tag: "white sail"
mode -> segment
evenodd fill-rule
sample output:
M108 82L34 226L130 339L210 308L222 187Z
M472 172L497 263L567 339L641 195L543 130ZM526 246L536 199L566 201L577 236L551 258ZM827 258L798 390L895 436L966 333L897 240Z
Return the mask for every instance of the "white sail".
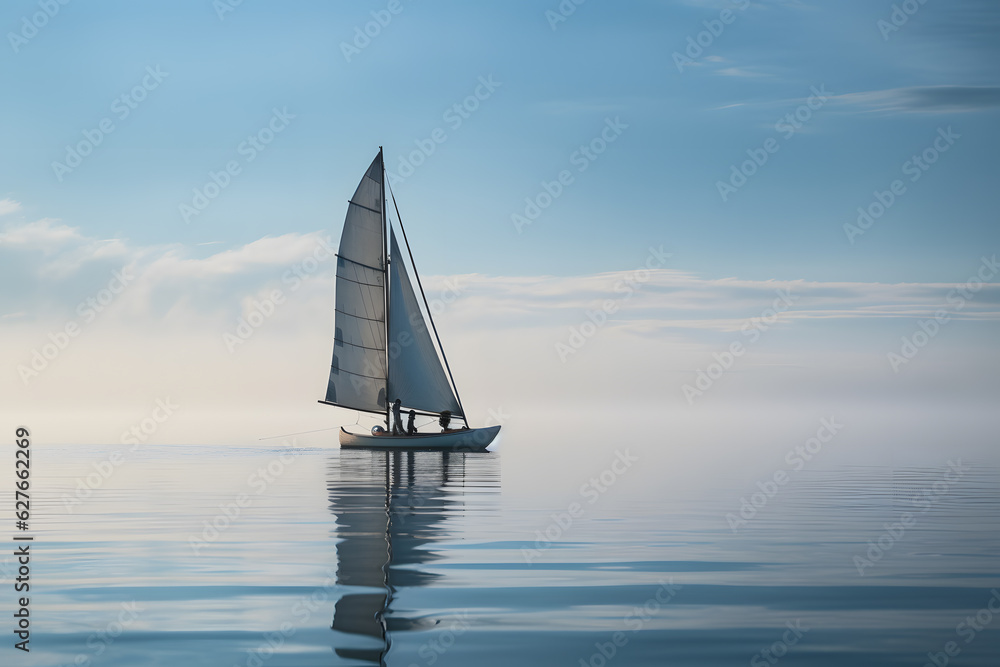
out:
M400 399L404 407L433 412L451 411L454 416L462 416L462 412L430 336L429 331L403 263L403 259L393 234L390 229L390 282L389 343L388 347L389 367L388 387L390 400Z
M361 181L349 205L339 248L337 263L335 333L333 357L325 401L349 408L375 412L385 411L387 377L385 327L385 265L382 215L383 197L383 168L381 152L375 159Z

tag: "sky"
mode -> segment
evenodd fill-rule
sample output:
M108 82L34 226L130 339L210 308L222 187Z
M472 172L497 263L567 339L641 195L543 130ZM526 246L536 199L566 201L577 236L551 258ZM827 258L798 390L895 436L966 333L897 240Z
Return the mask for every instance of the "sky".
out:
M349 3L185 0L157 3L11 0L0 7L0 156L0 399L7 423L45 422L50 442L115 442L166 397L183 406L149 437L162 442L239 442L354 420L355 415L315 405L325 386L333 330L333 266L324 262L297 283L286 278L326 239L336 246L348 199L380 146L429 298L442 304L437 319L465 403L475 420L529 423L570 423L602 413L601 428L654 423L698 440L722 413L733 438L747 432L752 407L764 405L801 431L832 410L874 420L858 447L888 436L924 438L931 450L958 427L983 448L996 430L998 305L996 197L1000 6L988 1L875 2L646 0L623 3L519 0L491 3L397 0ZM249 338L234 346L225 340L252 311L271 312ZM47 344L59 353L30 364Z

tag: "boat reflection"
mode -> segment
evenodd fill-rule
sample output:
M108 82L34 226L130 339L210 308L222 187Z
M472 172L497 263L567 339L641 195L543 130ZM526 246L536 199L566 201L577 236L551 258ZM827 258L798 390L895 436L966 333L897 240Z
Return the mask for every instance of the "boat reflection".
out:
M398 589L431 585L440 575L420 570L440 557L430 548L435 541L452 534L445 520L461 516L473 492L477 499L499 491L499 460L496 454L419 451L401 452L341 449L329 466L329 506L336 519L337 585L348 588L336 603L333 622L336 655L347 661L383 665L391 645L391 633L433 626L433 621L410 618L391 608Z

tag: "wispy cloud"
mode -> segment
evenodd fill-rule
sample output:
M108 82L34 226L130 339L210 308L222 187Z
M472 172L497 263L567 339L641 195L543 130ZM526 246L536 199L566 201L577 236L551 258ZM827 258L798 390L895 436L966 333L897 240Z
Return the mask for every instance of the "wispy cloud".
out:
M61 223L57 220L46 218L26 223L8 225L0 235L0 251L5 251L8 256L0 261L9 261L14 257L24 260L30 259L27 265L33 276L47 280L73 279L82 267L106 261L121 263L135 252L121 239L100 239L83 236L78 229ZM18 276L20 282L29 278L22 274Z
M0 199L0 216L6 215L10 213L15 212L21 207L20 203L8 198Z
M946 113L983 111L1000 107L1000 86L970 86L949 85L939 86L910 87L851 93L834 96L833 101L867 112L894 113Z
M19 246L51 252L70 242L83 240L77 229L59 223L53 219L47 218L25 224L9 225L4 232L0 232L0 246ZM15 205L14 211L20 205ZM2 200L6 202L11 200Z
M627 273L604 273L587 276L518 278L471 275L453 277L463 288L463 309L456 317L469 326L493 327L502 322L518 326L545 326L563 319L572 319L588 309L595 309L610 299L622 306L608 321L611 327L660 332L671 329L723 332L737 331L776 298L777 289L793 295L796 307L781 316L784 323L809 320L846 320L892 318L912 319L933 316L936 311L947 307L946 296L959 285L943 283L911 283L903 284L754 280L727 278L706 278L675 270L661 269L652 271L646 284L626 286ZM955 318L1000 321L1000 284L986 284ZM427 280L429 291L436 288L441 278Z
M744 67L735 67L728 67L716 70L715 74L723 76L746 78L764 78L771 77L772 75Z

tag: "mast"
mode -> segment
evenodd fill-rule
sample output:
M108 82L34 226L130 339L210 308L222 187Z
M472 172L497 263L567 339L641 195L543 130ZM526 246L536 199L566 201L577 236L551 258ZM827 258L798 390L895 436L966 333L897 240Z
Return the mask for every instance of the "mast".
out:
M462 413L463 422L468 426L468 420L462 403L442 344L439 337L427 299L420 280L419 275L405 231L394 195L392 194L394 206L407 250L413 269L415 278L424 304L427 311L427 315L433 332L443 359L445 367L455 395L456 400ZM387 353L387 364L389 355Z
M386 214L387 200L385 195L387 182L384 162L383 147L379 146L379 157L382 168L382 199L381 206L383 246L383 270L385 302L384 301L386 353L385 357L386 365L386 389L385 394L386 408L385 417L386 431L391 432L390 410L391 411L388 389L388 369L390 360L388 352L389 338L389 320L390 316L389 305L389 284L388 265L389 267L387 220Z

